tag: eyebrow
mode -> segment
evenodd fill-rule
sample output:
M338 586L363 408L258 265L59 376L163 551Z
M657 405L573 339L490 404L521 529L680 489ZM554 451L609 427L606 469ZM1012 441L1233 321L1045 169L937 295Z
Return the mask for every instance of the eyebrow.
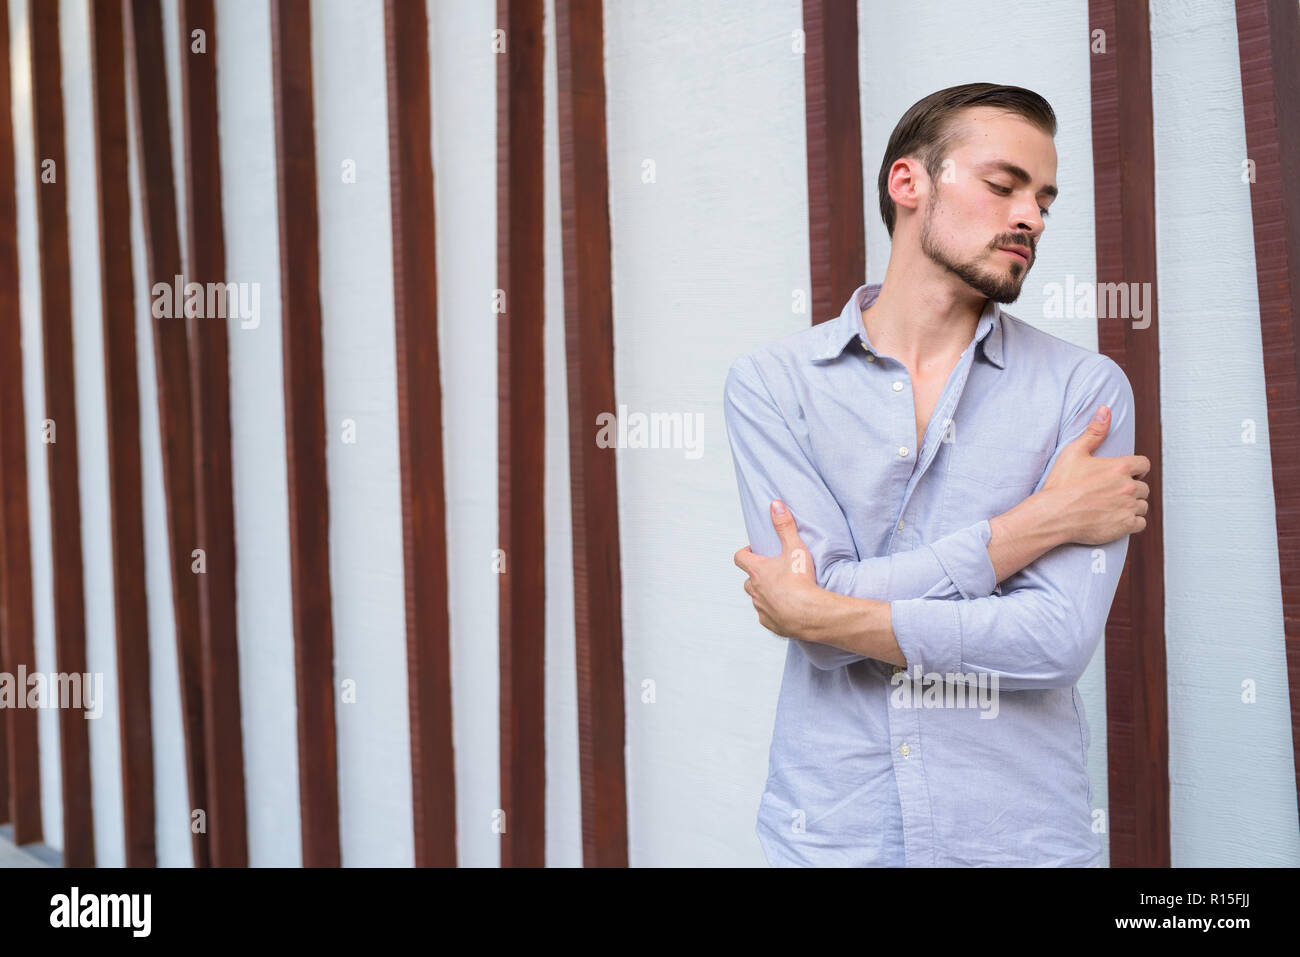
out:
M994 160L979 165L977 169L982 170L995 169L1006 173L1023 182L1031 182L1031 177L1023 168L1004 160ZM1055 199L1060 193L1055 185L1047 185L1038 191Z

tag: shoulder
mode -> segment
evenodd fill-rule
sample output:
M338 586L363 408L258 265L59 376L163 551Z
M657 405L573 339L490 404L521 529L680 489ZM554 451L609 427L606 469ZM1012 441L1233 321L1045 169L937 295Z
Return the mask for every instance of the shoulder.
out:
M728 392L738 385L750 388L761 386L774 394L791 389L797 377L806 374L812 360L822 355L828 347L829 337L828 322L798 330L773 341L756 346L733 360L728 370L726 387Z
M1109 388L1132 398L1132 386L1123 368L1109 356L1092 350L1040 329L1004 311L1002 311L1004 352L1009 353L1037 368L1052 373L1053 377L1065 384L1066 396L1084 391L1092 392Z

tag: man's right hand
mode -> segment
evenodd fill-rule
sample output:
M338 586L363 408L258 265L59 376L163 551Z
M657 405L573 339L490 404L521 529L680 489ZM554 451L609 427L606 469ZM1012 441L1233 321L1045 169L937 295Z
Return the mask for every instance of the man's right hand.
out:
M1103 405L1083 433L1062 450L1039 493L1050 497L1070 530L1070 542L1092 545L1100 545L1145 529L1148 506L1149 485L1141 480L1150 471L1150 459L1141 455L1097 459L1093 454L1107 434L1110 426L1110 409Z

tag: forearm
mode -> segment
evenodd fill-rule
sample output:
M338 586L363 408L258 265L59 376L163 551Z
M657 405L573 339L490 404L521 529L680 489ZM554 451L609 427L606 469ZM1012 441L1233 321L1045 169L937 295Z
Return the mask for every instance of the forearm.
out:
M804 623L795 636L818 646L838 648L842 651L900 666L907 663L892 630L891 605L888 601L855 598L820 589L810 595L803 617Z
M1041 491L1033 494L1008 511L989 520L992 533L987 549L997 583L1001 583L1059 545L1072 542L1072 530L1051 491Z

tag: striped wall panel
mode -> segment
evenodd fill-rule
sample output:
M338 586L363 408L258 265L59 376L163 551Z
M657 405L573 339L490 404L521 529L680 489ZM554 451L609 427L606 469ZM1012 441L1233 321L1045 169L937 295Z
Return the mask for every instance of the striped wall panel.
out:
M583 859L586 866L628 866L621 566L615 450L598 447L593 430L600 414L615 409L614 354L602 0L556 0L558 122L562 219L573 565L578 693L578 726L582 808Z
M859 100L857 4L827 0L803 0L805 100L812 320L814 325L834 317L866 275L865 225L860 211L864 208L863 154Z
M299 765L303 864L314 868L340 865L338 782L329 543L329 513L326 481L324 393L319 280L319 236L311 45L311 10L307 0L272 0L272 37L283 320L284 395L288 441L288 477L294 633L297 682Z
M1300 6L1293 0L1236 0L1236 14L1248 159L1253 161L1255 178L1250 189L1268 412L1291 719L1292 750L1298 794L1300 790L1300 339L1294 331L1300 312Z
M1133 387L1135 402L1135 450L1151 460L1149 509L1145 531L1131 538L1125 566L1108 619L1106 638L1107 739L1109 763L1110 866L1167 867L1170 862L1169 738L1165 654L1159 335L1156 271L1155 164L1152 127L1150 24L1147 5L1105 0L1089 0L1089 30L1104 32L1105 52L1092 52L1092 114L1098 283L1150 283L1150 327L1136 330L1130 320L1098 319L1098 349L1123 367Z
M384 9L387 47L390 165L401 472L414 841L416 866L453 866L457 863L455 784L453 763L446 515L444 481L441 378L436 314L437 282L428 23L423 5L387 0Z
M130 867L156 866L156 855L153 736L152 732L148 612L146 595L140 438L140 406L137 365L129 200L128 139L122 5L120 0L95 0L90 9L100 236L100 254L112 547L125 847L125 862Z
M234 518L232 497L229 362L226 317L205 314L202 318L188 318L190 376L192 387L196 513L196 547L205 550L205 571L197 577L203 692L206 766L210 769L206 807L211 861L214 866L246 866L248 861L236 619ZM216 58L217 37L212 0L180 0L176 43L180 51L186 209L187 280L208 289L208 283L225 282L225 248L221 201L222 181L217 137Z
M72 328L66 182L67 161L62 93L59 4L33 2L29 8L35 148L39 170L36 201L46 404L43 417L53 422L53 439L47 445L52 534L54 623L57 671L67 674L87 673L81 519ZM63 858L69 866L94 866L93 822L88 728L83 714L72 708L58 709L63 817Z
M541 0L498 0L498 26L504 33L505 52L499 54L497 80L498 138L498 286L505 304L498 318L499 545L504 557L500 578L500 757L502 825L501 865L535 867L544 865L545 788L544 661L545 587L544 562L544 433L535 419L544 402L544 311L537 306L544 298L543 245L543 65Z
M14 135L10 106L14 79L11 68L8 0L0 0L0 104L5 105L0 120L0 669L11 675L36 672L30 532L28 514L26 434L29 427L24 397L19 300ZM36 710L18 709L0 715L0 820L12 825L15 844L37 842L43 837Z
M188 785L192 812L207 809L209 769L206 761L202 653L200 634L198 584L191 565L198 540L195 493L193 417L187 331L183 320L151 317L166 506L171 580ZM135 130L147 273L146 277L152 303L156 284L172 287L171 299L175 306L174 278L182 272L164 59L162 18L159 0L124 0L124 17L132 122ZM209 832L192 827L193 865L204 867L211 865Z

